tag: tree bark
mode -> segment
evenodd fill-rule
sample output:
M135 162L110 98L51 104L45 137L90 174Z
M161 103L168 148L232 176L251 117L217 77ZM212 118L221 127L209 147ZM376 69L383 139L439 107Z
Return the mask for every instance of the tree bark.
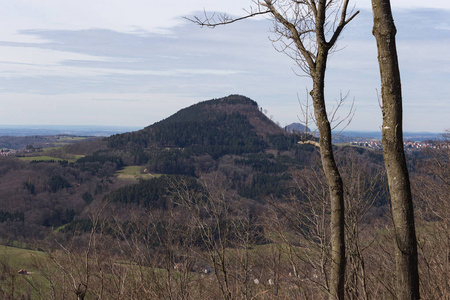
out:
M388 183L391 200L396 243L395 251L396 265L396 291L398 299L419 299L419 285L417 243L415 230L413 205L409 178L403 146L402 111L402 103L401 84L395 40L396 30L393 19L389 0L372 0L372 5L374 22L373 33L376 39L378 51L378 57L381 79L382 109L383 118L382 133L383 155L388 179Z
M344 210L344 201L343 182L335 161L332 145L332 137L331 126L327 115L324 94L324 83L328 49L319 53L316 62L316 68L313 76L313 89L311 93L314 109L315 117L320 134L319 143L322 165L323 170L327 179L329 189L331 206L331 220L330 224L331 230L331 258L332 262L330 275L330 299L344 299L346 257L345 256L345 238L344 231L345 227Z

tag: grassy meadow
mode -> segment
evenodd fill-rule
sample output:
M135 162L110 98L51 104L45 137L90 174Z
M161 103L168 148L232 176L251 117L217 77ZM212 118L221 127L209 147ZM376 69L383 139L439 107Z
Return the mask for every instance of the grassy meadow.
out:
M116 172L116 176L120 179L125 180L137 181L141 179L149 179L161 176L162 175L157 174L143 173L143 167L141 166L127 166Z

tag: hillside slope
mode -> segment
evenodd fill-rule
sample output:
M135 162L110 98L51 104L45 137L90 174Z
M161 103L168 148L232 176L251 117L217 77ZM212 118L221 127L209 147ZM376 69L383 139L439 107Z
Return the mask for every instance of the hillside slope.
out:
M35 160L20 161L14 157L0 163L0 180L6 184L0 186L0 239L7 237L12 240L27 239L31 236L43 238L55 228L63 227L65 231L88 230L90 214L107 201L111 207L121 208L124 217L133 209L168 209L170 205L170 191L174 184L189 185L188 190L196 189L206 181L219 181L225 186L228 199L245 210L257 211L268 196L280 199L291 195L291 172L311 165L318 152L311 145L297 145L298 137L283 130L263 114L255 101L243 96L233 95L227 97L201 102L186 108L163 120L138 131L115 135L101 140L80 142L46 154L56 158L52 160L42 160L37 156ZM138 181L118 176L118 171L124 171L128 167L142 173L147 180ZM85 155L74 163L63 158L72 154Z

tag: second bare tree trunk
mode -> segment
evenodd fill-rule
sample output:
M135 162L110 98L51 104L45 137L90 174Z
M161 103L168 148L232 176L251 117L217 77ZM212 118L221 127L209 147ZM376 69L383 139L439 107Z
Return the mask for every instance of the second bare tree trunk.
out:
M410 184L403 145L402 112L402 102L401 85L395 39L396 31L393 19L389 0L372 0L374 22L373 33L377 41L378 57L381 79L382 105L383 122L382 133L383 155L388 178L388 182L391 201L396 243L395 251L396 265L396 293L398 299L419 299L419 283L418 266L417 243L415 231L414 214Z

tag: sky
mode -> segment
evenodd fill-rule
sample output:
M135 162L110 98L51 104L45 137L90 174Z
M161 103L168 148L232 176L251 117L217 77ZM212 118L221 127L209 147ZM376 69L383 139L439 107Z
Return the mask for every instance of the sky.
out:
M204 10L211 12L225 12L233 16L242 16L251 4L249 0L24 0L0 0L0 125L104 125L145 127L169 116L183 108L202 101L234 94L244 95L256 101L271 118L282 126L303 120L299 102L305 103L312 83L285 54L276 51L277 44L272 43L272 21L261 17L211 29L199 27L182 17L202 16ZM450 0L391 0L397 31L397 44L402 82L405 131L442 132L450 127ZM343 119L354 102L355 115L346 130L379 131L382 121L379 103L380 83L375 40L372 34L372 18L369 0L349 1L360 13L345 29L338 42L337 51L330 58L326 78L326 95L328 110L331 111L340 97L348 94L347 101L338 113Z

